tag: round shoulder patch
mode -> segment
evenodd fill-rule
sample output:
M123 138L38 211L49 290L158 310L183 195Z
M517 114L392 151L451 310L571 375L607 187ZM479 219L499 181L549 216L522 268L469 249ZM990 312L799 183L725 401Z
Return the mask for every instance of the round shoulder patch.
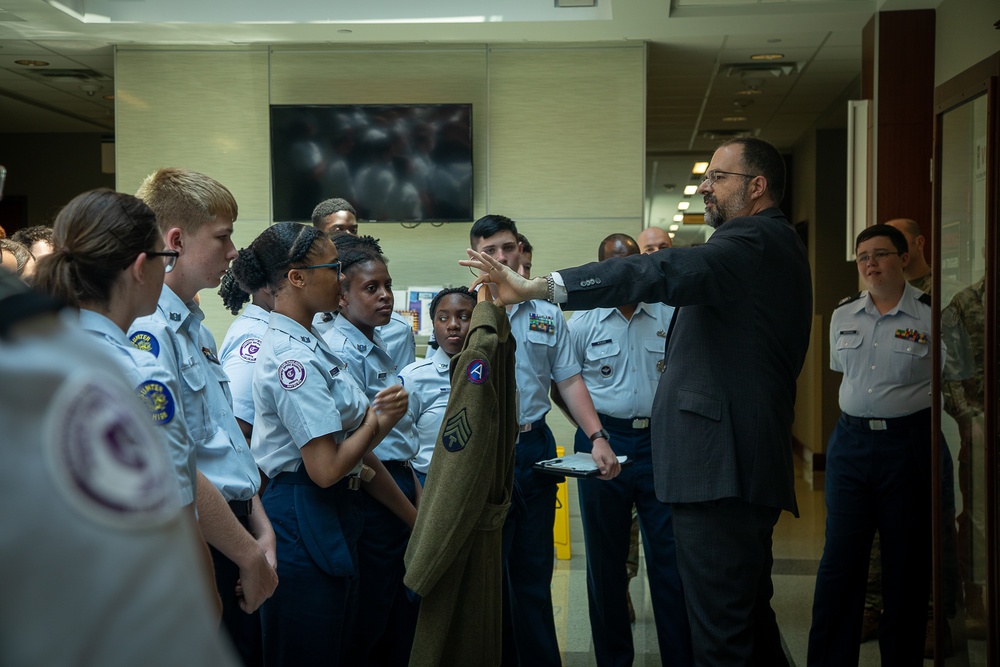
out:
M163 523L175 517L179 508L179 499L174 472L161 441L150 427L148 421L122 392L115 390L116 383L110 377L102 378L88 370L68 379L56 393L46 417L43 444L54 473L57 487L72 507L92 519L121 528L145 528Z
M149 380L140 384L136 389L137 395L150 414L155 425L162 426L171 422L175 413L175 405L174 398L168 387L162 383L154 380Z
M600 373L602 377L606 378L610 378L613 373L613 368L609 365L605 364L600 367Z
M469 363L466 370L467 379L474 384L481 384L487 381L488 377L488 367L485 361L477 359Z
M240 345L239 352L239 356L244 360L251 363L255 363L262 342L260 338L252 337L247 339Z
M130 341L135 348L152 353L157 358L161 347L160 346L157 339L150 332L144 331L135 331L130 337Z
M305 380L306 375L306 371L303 365L299 362L295 360L286 360L279 366L279 381L282 387L288 390L293 390L302 385Z

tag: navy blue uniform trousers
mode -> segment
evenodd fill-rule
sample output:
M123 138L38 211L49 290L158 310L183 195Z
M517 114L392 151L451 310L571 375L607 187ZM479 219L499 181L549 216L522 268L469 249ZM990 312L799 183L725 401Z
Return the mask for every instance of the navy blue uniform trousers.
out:
M502 665L561 666L561 661L555 629L551 593L551 583L554 564L553 528L555 515L556 486L564 478L534 471L532 467L535 462L556 457L555 440L547 425L535 423L530 431L522 432L515 449L514 495L512 504L503 528L503 636Z
M358 545L360 576L358 615L353 664L369 666L404 666L408 663L419 610L419 601L408 593L403 583L405 571L404 558L410 534L410 528L392 512L372 497L363 494L364 527ZM415 499L415 481L410 467L398 461L382 461L404 494L412 503Z
M601 667L626 667L633 664L634 649L626 595L629 583L626 566L630 542L632 506L637 508L646 558L645 562L662 664L666 666L687 667L693 664L690 630L677 560L670 506L655 499L649 429L632 429L629 420L616 420L601 415L601 421L610 435L610 441L615 454L627 456L633 463L622 468L620 475L613 480L579 479L577 483L587 559L587 585L590 621L597 665ZM587 435L578 429L575 436L575 452L591 453L592 445Z
M880 620L879 639L882 666L922 665L931 569L931 411L927 409L903 418L887 420L886 430L871 430L868 420L841 415L828 444L825 494L827 509L826 542L817 577L808 653L808 665L857 665L859 658L859 644L870 549L876 527L880 533L884 611Z
M281 473L271 480L262 500L275 532L279 583L273 595L261 606L261 621L263 629L264 663L268 666L353 664L345 659L344 652L353 631L358 589L356 544L362 528L361 490L350 490L347 478L324 490L313 484L304 469L294 473Z

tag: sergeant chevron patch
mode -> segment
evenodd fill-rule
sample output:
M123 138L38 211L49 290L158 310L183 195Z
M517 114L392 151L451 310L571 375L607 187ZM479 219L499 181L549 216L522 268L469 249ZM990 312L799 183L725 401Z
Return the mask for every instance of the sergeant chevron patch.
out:
M470 423L466 413L466 409L462 408L460 412L448 419L442 432L441 441L447 451L456 452L462 450L468 443L472 435L472 431Z

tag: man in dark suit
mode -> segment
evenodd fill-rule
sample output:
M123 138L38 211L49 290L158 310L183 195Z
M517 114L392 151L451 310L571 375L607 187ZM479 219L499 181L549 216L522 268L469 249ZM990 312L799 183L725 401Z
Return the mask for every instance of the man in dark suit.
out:
M640 302L661 302L678 307L667 343L666 366L654 399L652 440L656 497L672 505L679 566L686 598L697 665L786 665L771 604L772 529L783 509L797 514L790 440L797 378L808 347L812 307L810 270L804 245L777 206L783 195L785 176L783 159L774 147L756 138L737 138L717 149L699 191L704 197L706 223L718 229L705 244L589 264L527 281L488 257L473 252L461 263L489 273L479 280L496 282L500 304L542 297L573 310Z

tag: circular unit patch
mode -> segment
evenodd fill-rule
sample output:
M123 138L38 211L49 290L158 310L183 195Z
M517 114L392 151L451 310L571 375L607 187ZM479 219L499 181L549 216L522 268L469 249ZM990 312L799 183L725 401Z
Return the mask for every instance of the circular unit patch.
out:
M143 404L148 410L155 425L160 426L168 424L173 419L175 412L175 403L171 392L163 383L153 380L148 380L137 387L136 392Z
M244 360L248 362L254 363L262 343L261 338L248 338L240 345L239 352L239 356Z
M610 378L613 373L613 368L609 365L606 364L601 366L600 371L602 377L606 378Z
M135 348L152 353L157 358L161 347L154 335L146 331L135 331L130 337L130 341Z
M487 381L488 377L488 367L485 361L477 359L469 363L466 370L467 379L474 384L481 384Z
M279 381L282 387L288 390L294 390L304 383L306 375L306 371L303 365L299 362L295 360L287 360L279 366Z
M109 377L96 379L89 370L86 377L81 373L65 382L56 394L47 416L43 444L56 477L56 485L75 509L96 520L122 528L143 528L161 524L175 516L179 508L177 485L172 466L146 418L123 391L116 391L117 383Z

